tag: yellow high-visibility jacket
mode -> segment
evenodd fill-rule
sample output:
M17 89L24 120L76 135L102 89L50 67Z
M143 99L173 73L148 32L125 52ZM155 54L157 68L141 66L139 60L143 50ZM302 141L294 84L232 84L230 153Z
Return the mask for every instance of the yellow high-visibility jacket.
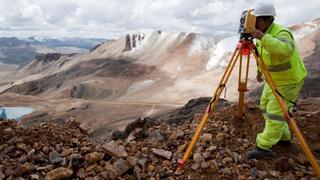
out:
M298 49L296 45L293 37L290 31L286 28L275 23L272 23L261 40L256 39L257 48L260 56L266 65L276 85L284 85L295 84L300 82L306 78L307 72L304 64L299 54Z

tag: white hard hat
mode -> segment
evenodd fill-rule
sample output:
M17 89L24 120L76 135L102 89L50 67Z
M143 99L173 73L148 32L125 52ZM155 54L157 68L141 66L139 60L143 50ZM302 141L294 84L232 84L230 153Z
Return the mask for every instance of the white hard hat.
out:
M258 17L259 16L276 16L276 13L275 8L273 4L269 2L261 2L257 4L254 9L254 15Z

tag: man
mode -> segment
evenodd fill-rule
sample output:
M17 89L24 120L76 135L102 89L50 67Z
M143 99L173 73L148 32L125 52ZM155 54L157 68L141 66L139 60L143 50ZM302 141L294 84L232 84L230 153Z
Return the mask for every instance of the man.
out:
M260 56L266 65L270 74L289 110L292 111L294 104L294 102L297 98L302 87L307 74L303 61L298 52L298 50L291 32L286 28L273 22L276 15L274 5L268 2L257 3L254 13L256 17L256 29L253 35L256 39L256 45ZM265 83L260 102L260 106L265 122L265 126L263 132L258 134L256 141L257 145L255 149L248 152L246 157L249 159L262 159L271 156L271 147L278 143L289 143L291 139L289 128L282 111L269 85ZM257 79L258 82L262 82L263 80L260 72L258 70Z

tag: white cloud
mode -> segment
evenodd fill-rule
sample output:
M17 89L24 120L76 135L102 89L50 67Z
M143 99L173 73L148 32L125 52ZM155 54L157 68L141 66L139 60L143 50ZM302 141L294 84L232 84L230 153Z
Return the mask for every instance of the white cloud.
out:
M28 36L38 34L60 36L76 36L99 37L111 38L117 36L122 35L128 32L138 31L144 29L151 29L167 31L192 31L208 35L219 34L229 32L236 33L238 26L239 17L242 11L248 8L253 8L255 1L253 0L242 1L238 0L139 0L132 1L128 0L60 0L53 1L43 0L0 0L0 35L15 35ZM302 4L300 0L286 0L274 1L278 14L276 21L286 25L290 25L307 21L320 17L320 12L318 9L320 6L320 0L305 0Z

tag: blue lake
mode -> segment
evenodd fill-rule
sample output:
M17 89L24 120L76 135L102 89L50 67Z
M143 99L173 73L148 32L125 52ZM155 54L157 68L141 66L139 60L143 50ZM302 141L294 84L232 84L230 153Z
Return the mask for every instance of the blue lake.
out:
M6 118L9 119L13 119L20 120L21 117L28 114L32 113L35 109L30 107L0 107L0 117L4 116L5 113Z

